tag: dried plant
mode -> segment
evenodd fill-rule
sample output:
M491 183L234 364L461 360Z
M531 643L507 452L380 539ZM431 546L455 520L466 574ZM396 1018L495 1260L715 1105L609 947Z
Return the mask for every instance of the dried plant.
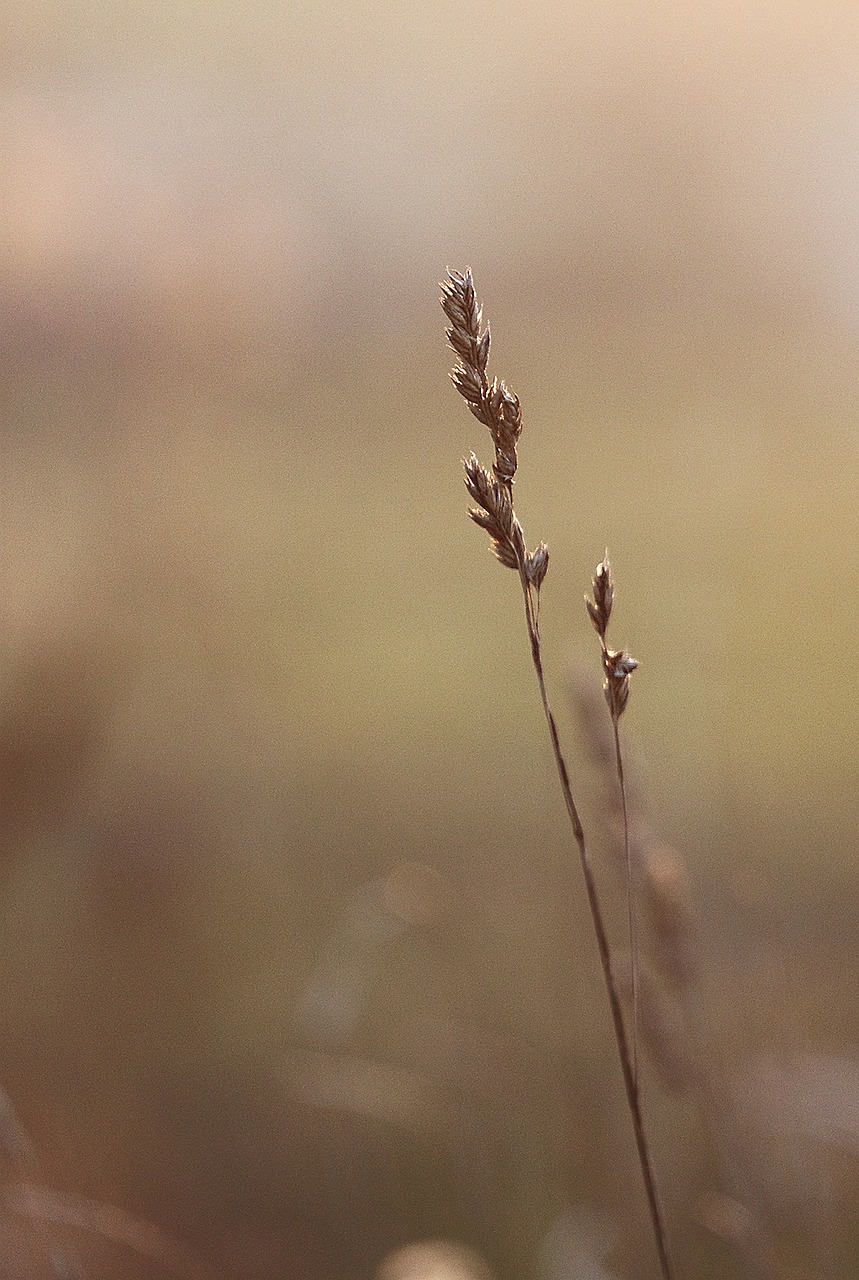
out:
M618 722L628 703L630 676L640 664L625 651L616 651L608 648L606 637L614 598L614 586L608 553L597 567L592 580L593 599L585 596L586 608L600 641L605 678L603 688L612 723L615 766L621 801L624 857L625 862L629 944L631 957L631 992L633 1035L633 1078L638 1087L639 997L639 968L636 929L636 898L637 886L631 855L627 792Z
M491 550L501 564L517 573L522 591L530 649L563 797L579 856L607 995L652 1227L663 1280L671 1280L673 1274L666 1233L640 1101L635 1056L631 1050L624 1021L619 984L614 974L608 935L583 830L546 685L539 627L539 594L549 565L549 550L542 541L529 553L522 528L514 510L513 489L518 464L517 445L523 427L520 402L503 381L486 376L491 339L488 325L484 327L470 269L462 273L451 271L442 286L441 303L449 323L448 342L460 361L451 378L473 415L489 430L495 454L491 470L484 468L473 453L464 462L466 488L476 506L468 511L471 518L489 534ZM637 664L625 653L613 654L604 644L606 693L614 727L628 700L629 676ZM611 606L612 587L608 567L594 579L595 602L590 605L602 627L603 641Z

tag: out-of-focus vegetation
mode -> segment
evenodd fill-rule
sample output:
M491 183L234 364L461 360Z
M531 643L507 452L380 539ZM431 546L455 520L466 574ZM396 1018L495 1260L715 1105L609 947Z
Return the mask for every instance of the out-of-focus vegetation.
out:
M466 520L458 457L486 444L450 391L435 284L446 266L472 265L494 326L493 359L525 406L517 505L529 536L552 547L542 620L557 702L570 669L600 671L581 596L607 544L620 588L615 627L641 662L626 723L658 828L689 860L716 1043L761 1128L762 1195L787 1233L786 1255L851 1275L849 1220L857 1205L856 722L851 637L859 599L858 27L852 3L575 3L535 9L506 1L497 6L204 6L23 9L5 23L0 276L3 319L2 936L0 1076L33 1139L41 1182L121 1206L171 1232L224 1277L370 1277L389 1251L435 1235L481 1250L501 1274L559 1280L606 1254L616 1275L650 1276L644 1217L591 938L540 719L515 591ZM711 1160L690 1104L662 1099L652 1080L646 1094L671 1224L690 1274L740 1274L705 1205ZM69 1231L90 1276L158 1276L156 1265ZM29 1277L46 1251L9 1218L0 1263ZM811 1132L787 1137L754 1099L780 1091ZM593 821L596 788L583 781L584 815Z

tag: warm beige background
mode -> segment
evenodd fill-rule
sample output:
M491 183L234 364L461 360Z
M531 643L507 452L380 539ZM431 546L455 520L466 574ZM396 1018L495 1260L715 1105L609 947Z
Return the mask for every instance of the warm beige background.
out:
M598 666L580 595L607 544L618 576L617 635L641 661L628 720L657 824L690 861L721 1053L733 1061L783 1048L850 1059L856 1043L857 688L852 644L859 601L859 18L852 2L388 4L24 6L4 18L0 253L3 329L3 894L0 1073L34 1136L46 1181L117 1203L170 1229L231 1277L368 1275L385 1249L420 1233L460 1234L527 1275L550 1216L568 1200L589 1200L619 1220L638 1197L592 947L541 724L515 588L466 521L458 458L487 444L449 387L436 284L446 265L472 265L494 331L493 362L525 405L518 498L527 535L553 551L543 606L548 665L560 706L568 664ZM691 1108L661 1103L656 1124L681 1248L697 1259L712 1246L691 1220L706 1161ZM388 1076L373 1086L408 1112L398 1128L373 1104L354 1132L350 1087L327 1079L307 1045L447 1081L432 1108ZM374 880L407 860L430 864L442 883L391 894L402 937L374 942ZM832 1275L852 1275L843 1224L857 1179L844 1155L836 1171ZM508 1112L520 1117L518 1138L501 1125L507 1172L480 1145ZM617 1274L648 1276L649 1256L620 1240ZM106 1251L91 1275L161 1275L139 1268ZM456 1103L473 1071L482 1102ZM706 1274L736 1274L720 1247ZM320 1015L316 989L346 1003Z

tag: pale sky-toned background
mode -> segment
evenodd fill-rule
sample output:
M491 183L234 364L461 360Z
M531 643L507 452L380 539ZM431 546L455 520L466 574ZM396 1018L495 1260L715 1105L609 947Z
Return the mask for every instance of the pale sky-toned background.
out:
M6 1081L58 1181L163 1220L212 1254L211 1219L220 1221L233 1275L291 1275L283 1242L302 1215L302 1179L260 1228L250 1190L225 1214L223 1185L198 1179L195 1161L224 1162L223 1135L187 1118L208 1087L239 1130L237 1097L269 1135L291 1104L282 1098L301 1005L332 942L340 958L362 888L406 861L430 865L467 919L471 961L409 950L364 1034L362 1053L380 1061L402 1037L393 1009L432 990L447 1019L454 989L467 1019L593 1068L608 1041L596 969L539 715L515 589L467 522L458 459L488 445L449 387L436 285L446 266L471 265L493 329L493 366L521 396L525 417L517 498L529 540L547 539L553 556L542 603L548 666L560 708L569 667L599 670L580 596L607 545L618 577L617 636L641 661L626 726L657 824L689 861L725 1054L784 1048L850 1056L856 1040L857 691L850 648L859 604L859 11L853 3L574 3L564 4L29 6L5 14L0 159L0 296L3 318L3 720L5 893L0 1011L10 1047ZM381 1214L372 1238L337 1246L367 1270L390 1243ZM284 1153L263 1143L252 1161L260 1187L277 1187ZM573 724L563 715L587 808L593 799ZM611 1181L599 1161L579 1179L598 1199ZM312 1241L290 1254L327 1276ZM162 1190L169 1159L182 1205ZM546 1202L571 1196L547 1175ZM307 1167L326 1166L309 1137ZM540 1204L520 1229L536 1237Z

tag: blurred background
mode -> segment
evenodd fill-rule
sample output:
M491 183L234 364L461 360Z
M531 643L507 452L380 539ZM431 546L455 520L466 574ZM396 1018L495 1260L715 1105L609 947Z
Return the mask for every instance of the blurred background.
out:
M674 1247L687 1276L745 1276L743 1212L771 1224L780 1276L852 1277L859 1271L859 1065L857 1061L857 693L851 646L859 604L859 17L852 0L567 0L566 4L180 3L173 6L25 4L4 14L0 183L3 487L0 1079L6 1091L0 1266L10 1276L158 1277L171 1273L274 1280L653 1277L654 1263L592 935L539 709L515 581L491 560L465 512L459 457L489 445L452 390L436 286L446 267L471 265L493 334L491 365L520 395L526 417L516 501L530 545L545 537L553 555L541 605L548 671L619 947L626 946L616 834L571 690L599 692L599 656L581 596L608 545L619 590L611 634L641 661L623 728L651 829L687 868L701 977L693 1002L742 1146L731 1187L695 1091L645 1065L644 1093ZM99 1217L89 1204L109 1204L166 1234ZM13 1103L36 1155L14 1143Z

